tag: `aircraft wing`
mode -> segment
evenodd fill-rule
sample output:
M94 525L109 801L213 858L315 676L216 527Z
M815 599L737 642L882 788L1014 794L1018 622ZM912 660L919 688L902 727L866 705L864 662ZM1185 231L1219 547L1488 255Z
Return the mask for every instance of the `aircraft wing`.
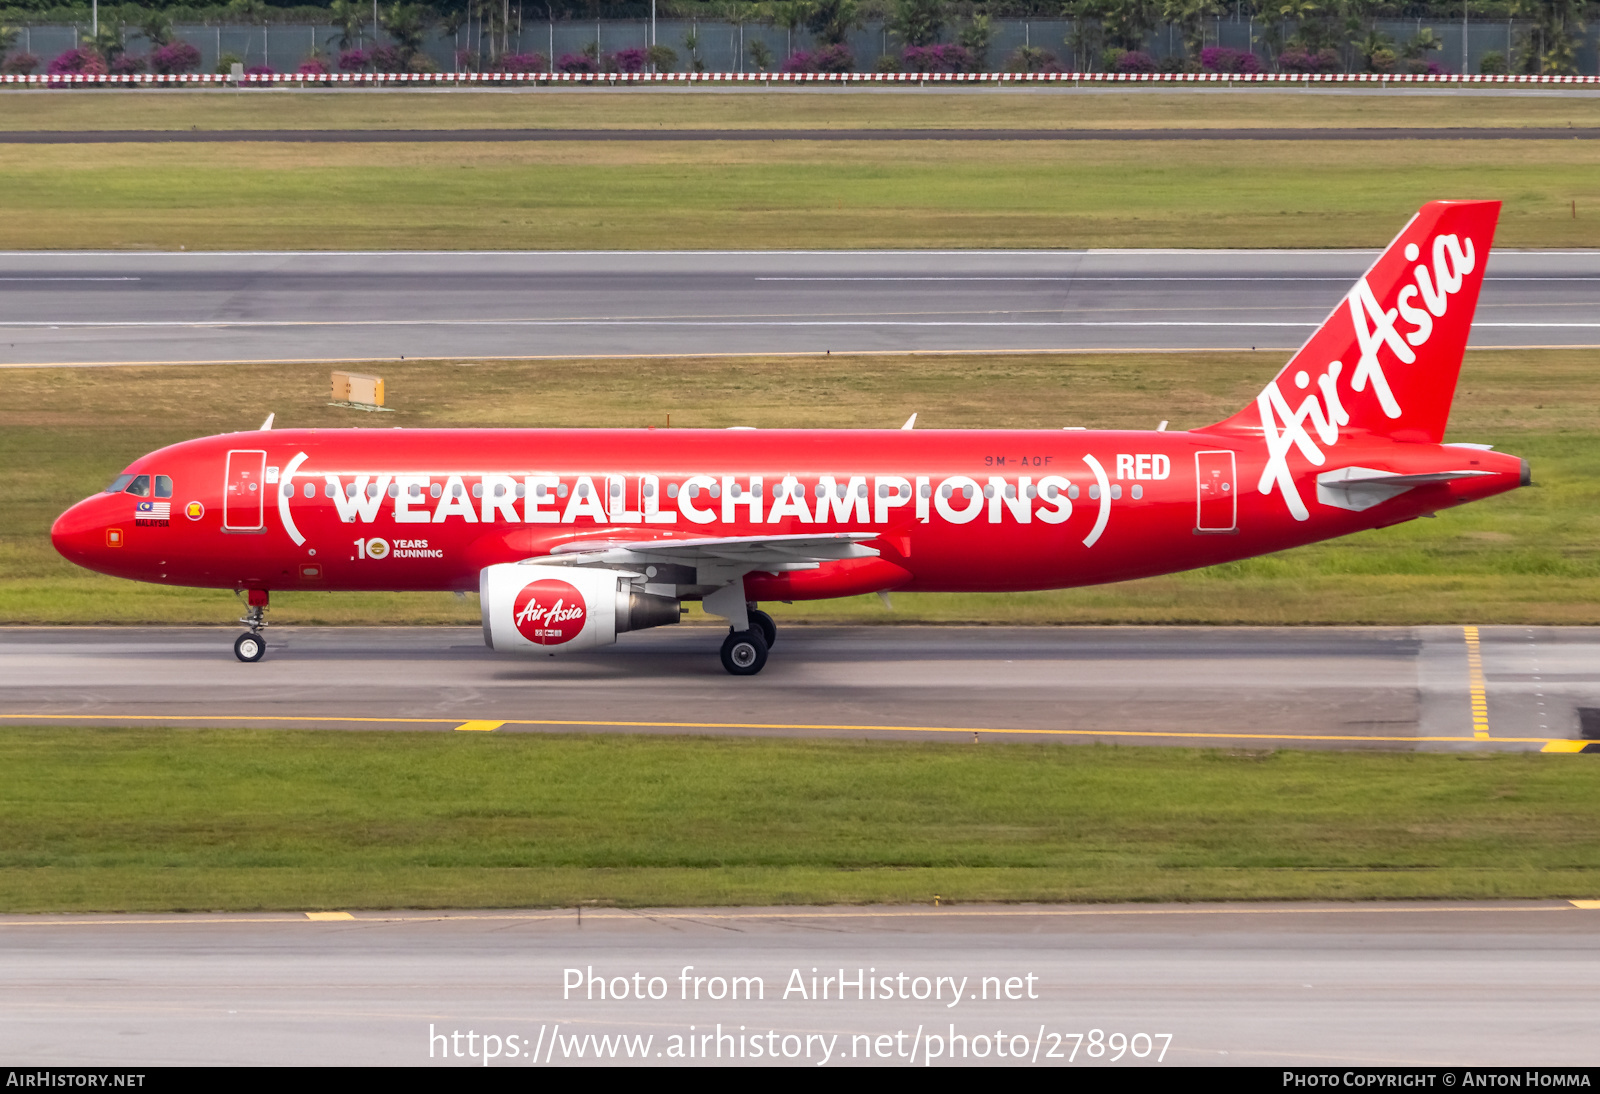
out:
M627 567L654 564L686 565L703 569L774 572L814 568L824 562L878 556L878 550L864 546L864 542L878 537L878 532L845 532L814 535L805 534L586 542L558 545L549 555L529 562Z

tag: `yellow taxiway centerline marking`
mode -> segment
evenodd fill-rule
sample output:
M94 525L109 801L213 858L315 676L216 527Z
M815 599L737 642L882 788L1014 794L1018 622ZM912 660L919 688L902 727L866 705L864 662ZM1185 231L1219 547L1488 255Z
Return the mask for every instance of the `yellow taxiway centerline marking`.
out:
M506 724L502 721L480 720L470 720L454 727L456 732L491 732Z
M1468 657L1470 695L1474 739L1490 740L1485 683L1483 669L1479 628L1471 625L1463 627Z
M345 921L354 920L354 915L348 912L338 911L309 912L304 913L307 921Z
M1331 915L1477 913L1542 913L1600 909L1600 900L1566 900L1555 903L1519 907L1485 906L1373 906L1255 907L1249 906L1158 908L1002 908L970 909L922 906L898 909L728 912L655 910L586 909L585 918L615 921L760 921L1011 917L1034 918L1130 917L1257 915ZM363 924L468 921L522 922L560 922L574 919L572 908L520 913L355 916L350 913L304 913L306 920L287 912L278 916L176 913L160 918L113 917L58 919L0 919L0 930L9 927L133 925L290 924L303 923L314 917L332 916Z
M477 725L553 727L613 727L631 729L829 731L1083 737L1239 741L1285 741L1375 743L1467 743L1570 744L1575 742L1538 737L1396 736L1184 732L1180 731L1032 729L983 727L911 726L856 724L752 723L633 721L598 719L507 719L496 723L482 722ZM186 715L123 714L100 712L79 714L34 714L0 713L0 719L18 721L93 720L97 721L234 722L442 725L452 723L461 728L476 727L457 718L362 717L346 716Z

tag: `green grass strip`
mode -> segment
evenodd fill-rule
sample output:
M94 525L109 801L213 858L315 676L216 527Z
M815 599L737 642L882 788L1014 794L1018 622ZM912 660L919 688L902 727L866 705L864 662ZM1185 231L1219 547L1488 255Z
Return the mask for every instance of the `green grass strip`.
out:
M1600 124L1600 101L1584 93L1462 93L1454 89L1367 94L1284 87L1237 90L1166 90L1148 86L1118 90L916 88L715 90L678 87L671 90L554 87L521 92L456 90L444 94L413 89L347 91L277 90L144 91L119 94L65 91L6 91L0 130L457 129L520 128L544 129L969 128L1360 127L1442 127L1591 126Z
M486 249L718 249L1208 247L1381 247L1423 202L1440 198L1498 198L1506 203L1495 242L1502 247L1600 246L1600 141L1248 142L1222 140L1145 144L1109 142L553 142L533 144L152 144L12 146L0 160L2 249Z
M1018 901L1590 897L1600 890L1600 800L1590 762L1577 756L1235 752L1122 748L603 736L71 729L0 730L0 910L11 912L504 906L641 905Z

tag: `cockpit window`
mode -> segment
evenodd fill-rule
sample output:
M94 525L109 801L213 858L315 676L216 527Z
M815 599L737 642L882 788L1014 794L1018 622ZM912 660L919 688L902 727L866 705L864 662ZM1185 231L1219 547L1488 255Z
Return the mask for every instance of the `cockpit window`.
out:
M129 474L121 474L105 490L106 493L120 493L132 482L133 476Z
M173 494L173 485L170 477L163 475L156 475L154 481L154 496L157 498L170 498Z
M125 492L138 497L149 497L151 489L150 475L139 475L133 479L132 483L127 487Z

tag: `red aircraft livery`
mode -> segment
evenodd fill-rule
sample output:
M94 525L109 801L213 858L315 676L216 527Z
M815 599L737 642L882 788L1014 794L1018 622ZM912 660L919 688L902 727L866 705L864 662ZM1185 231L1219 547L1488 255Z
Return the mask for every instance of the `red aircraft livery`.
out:
M65 558L105 573L143 581L242 590L251 606L234 649L241 660L258 661L271 590L478 590L485 640L494 650L537 655L611 644L621 632L677 622L686 599L731 622L721 660L734 675L760 672L776 633L757 603L904 591L1010 591L1084 586L1196 568L1398 523L1528 483L1527 462L1482 445L1441 443L1500 208L1496 201L1427 204L1253 403L1225 421L1189 432L905 430L263 430L188 441L139 458L102 493L77 504L55 522L52 541Z

